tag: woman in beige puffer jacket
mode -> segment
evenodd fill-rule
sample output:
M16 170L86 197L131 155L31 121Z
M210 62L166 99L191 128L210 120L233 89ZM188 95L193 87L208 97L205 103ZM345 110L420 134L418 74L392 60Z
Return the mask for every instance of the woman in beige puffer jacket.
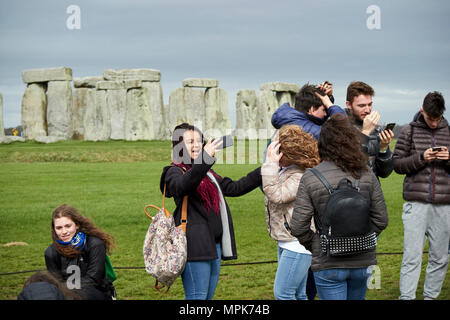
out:
M298 125L286 125L279 130L278 137L268 146L266 160L261 169L262 180L266 206L266 221L269 234L278 243L278 267L274 284L274 294L276 299L281 300L301 300L306 300L306 282L311 260L311 253L302 246L296 238L290 234L289 223L291 219L295 200L299 183L305 169L317 165L319 161L317 143L311 135L304 132Z

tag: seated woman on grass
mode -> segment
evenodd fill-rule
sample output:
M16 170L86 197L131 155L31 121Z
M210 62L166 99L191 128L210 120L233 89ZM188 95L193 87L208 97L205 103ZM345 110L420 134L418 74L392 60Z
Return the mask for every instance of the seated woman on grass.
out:
M85 300L111 300L115 293L114 287L111 281L107 278L105 268L106 254L112 247L113 238L109 235L95 226L92 221L80 214L77 209L66 204L62 204L53 211L51 227L53 242L45 251L45 259L47 270L60 281L65 281L69 288L73 290Z

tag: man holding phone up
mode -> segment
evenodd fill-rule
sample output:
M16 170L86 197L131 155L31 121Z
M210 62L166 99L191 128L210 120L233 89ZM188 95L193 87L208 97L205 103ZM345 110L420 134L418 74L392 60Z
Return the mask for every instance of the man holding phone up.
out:
M429 239L429 250L423 296L425 300L435 299L439 294L446 275L449 257L448 251L449 241L450 193L450 164L449 160L450 138L450 130L448 122L443 116L445 109L445 100L440 92L430 92L425 97L422 108L415 116L413 121L403 128L399 136L395 149L393 158L395 171L400 174L406 174L403 185L403 197L406 201L403 206L402 218L404 227L403 258L400 275L400 299L415 299L417 287L420 275L423 249L426 237Z

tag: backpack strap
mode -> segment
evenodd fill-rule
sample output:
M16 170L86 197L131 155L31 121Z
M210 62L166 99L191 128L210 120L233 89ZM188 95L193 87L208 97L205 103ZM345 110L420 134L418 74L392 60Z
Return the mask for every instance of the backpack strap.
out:
M331 194L334 192L334 188L330 185L323 175L315 168L310 168L306 170L309 170L322 182L328 191L330 195Z
M186 194L183 199L182 207L181 220L181 224L177 227L181 228L186 234L187 216L187 207L188 197ZM175 166L174 166L181 170L182 174L186 173L185 172L182 168ZM164 192L165 194L166 185L164 185ZM164 199L165 195L163 198L163 208L164 206Z

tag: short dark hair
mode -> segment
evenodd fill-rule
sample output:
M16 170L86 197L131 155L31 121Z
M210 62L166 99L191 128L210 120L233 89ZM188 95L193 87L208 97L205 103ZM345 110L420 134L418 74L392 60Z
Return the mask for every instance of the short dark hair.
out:
M315 86L307 83L298 92L295 97L295 109L306 114L312 106L316 110L323 105L322 101L315 95L316 92L322 95L326 95L323 91Z
M445 102L442 93L435 91L434 92L430 92L425 96L422 107L423 111L429 116L433 118L437 118L443 115L444 111L446 110L445 106Z
M351 82L347 88L347 94L346 99L351 105L352 103L354 98L360 95L365 95L374 96L375 94L374 89L369 85L361 81L353 81L355 82Z

